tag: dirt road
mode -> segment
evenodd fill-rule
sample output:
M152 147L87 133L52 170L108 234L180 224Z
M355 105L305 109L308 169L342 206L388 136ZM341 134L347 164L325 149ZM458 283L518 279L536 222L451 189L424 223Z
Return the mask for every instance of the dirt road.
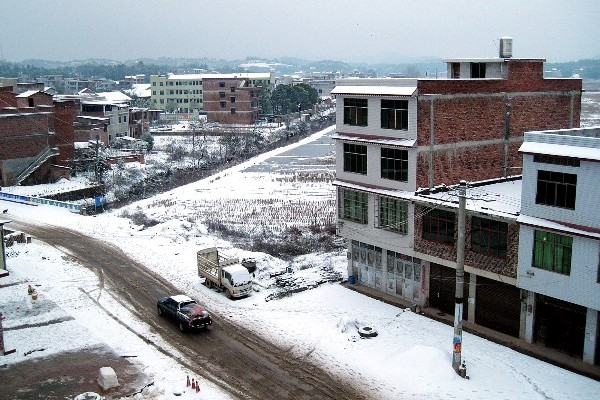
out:
M22 231L62 250L66 249L77 262L94 271L105 285L110 286L120 302L139 318L145 321L167 342L177 348L185 357L181 359L171 355L150 340L144 339L158 351L168 354L193 373L215 383L234 398L247 399L368 399L367 393L361 393L356 385L339 380L335 375L335 371L326 371L290 354L244 328L233 324L220 317L218 310L211 310L213 317L213 326L209 331L196 334L182 334L169 322L160 318L156 312L156 301L158 297L179 292L176 288L164 279L130 258L115 246L71 230L55 226L39 225L14 217L11 223L11 228ZM125 327L128 321L120 321Z

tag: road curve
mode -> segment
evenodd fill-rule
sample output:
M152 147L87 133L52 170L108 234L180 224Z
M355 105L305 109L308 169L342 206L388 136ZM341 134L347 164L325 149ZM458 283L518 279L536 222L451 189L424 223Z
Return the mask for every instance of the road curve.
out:
M245 399L343 399L354 400L371 398L354 383L340 380L333 371L329 371L306 362L304 356L300 359L240 326L234 324L219 315L218 310L211 310L213 325L210 330L196 334L181 334L171 322L161 319L156 313L156 301L158 297L179 292L176 288L163 278L127 256L122 250L111 244L62 227L37 223L11 215L11 229L22 231L48 244L66 252L79 263L97 274L101 282L111 288L111 293L139 319L144 321L164 339L184 355L184 359L180 359L146 338L142 338L160 351L172 357L195 374L213 382L234 398ZM127 321L119 321L126 326Z

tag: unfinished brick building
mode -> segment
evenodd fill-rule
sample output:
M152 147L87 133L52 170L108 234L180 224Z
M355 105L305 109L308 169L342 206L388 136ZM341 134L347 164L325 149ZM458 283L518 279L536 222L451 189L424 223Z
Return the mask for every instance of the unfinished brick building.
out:
M445 194L444 187L458 184L462 179L471 182L508 178L522 173L522 155L518 153L525 131L579 127L582 85L581 79L546 79L543 75L544 59L513 58L511 51L501 52L498 58L446 60L447 74L444 79L339 79L332 93L337 99L336 165L338 216L338 233L348 240L348 275L358 283L421 306L433 305L452 313L454 304L452 279L455 273L456 241L456 197ZM477 296L478 312L469 304L465 315L477 322L487 321L489 328L502 329L512 335L518 335L520 302L516 279L518 231L516 221L518 210L508 214L491 213L483 206L477 214L468 217L467 228L471 231L475 218L477 233L501 235L504 247L501 254L481 253L487 244L468 247L465 269L469 274L469 282L484 288L495 287L495 292L481 290ZM511 306L510 320L494 325L503 316L495 314L507 304ZM416 194L424 190L441 193L441 199L428 200Z

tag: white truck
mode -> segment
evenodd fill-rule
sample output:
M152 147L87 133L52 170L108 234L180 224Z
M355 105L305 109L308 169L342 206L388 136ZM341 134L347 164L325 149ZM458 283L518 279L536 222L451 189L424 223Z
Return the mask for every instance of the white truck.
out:
M247 268L241 265L238 259L232 258L226 258L219 254L218 249L213 247L201 250L197 252L198 276L205 278L204 284L210 288L215 287L225 292L230 298L237 298L246 296L250 294L252 290L252 283L250 274Z

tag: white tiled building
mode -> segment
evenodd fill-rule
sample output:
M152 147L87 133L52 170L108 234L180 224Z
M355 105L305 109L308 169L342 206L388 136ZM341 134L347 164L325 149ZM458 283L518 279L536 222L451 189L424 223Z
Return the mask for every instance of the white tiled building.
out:
M520 224L519 256L517 286L526 291L526 308L522 336L526 341L539 343L582 357L585 362L598 364L600 357L598 346L600 333L598 313L600 309L600 215L598 211L600 182L600 127L589 128L527 132L520 150L523 154L523 184L521 214L517 220Z

